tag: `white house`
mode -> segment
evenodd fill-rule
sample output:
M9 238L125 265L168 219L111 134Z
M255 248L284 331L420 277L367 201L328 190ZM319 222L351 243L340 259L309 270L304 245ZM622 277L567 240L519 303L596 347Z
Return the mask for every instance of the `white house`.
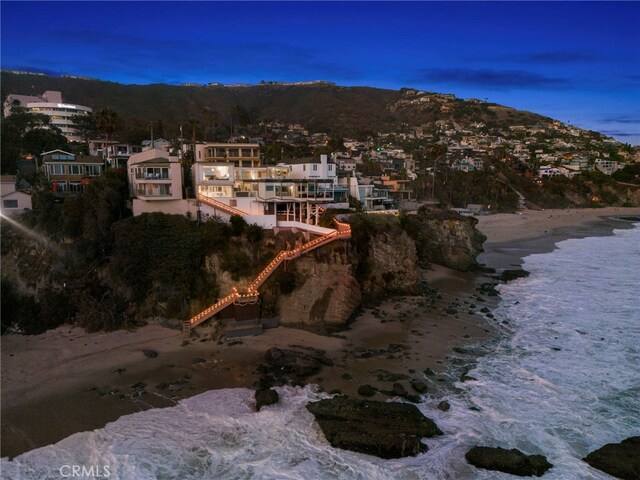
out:
M162 212L170 214L186 214L189 210L188 202L183 199L182 187L183 183L182 167L177 156L170 156L165 149L150 149L130 156L127 163L130 193L133 198L132 206L134 216L147 212Z
M541 178L548 178L552 177L561 176L564 174L556 168L550 165L542 165L544 166L540 166L539 170L538 175Z
M2 215L16 215L32 209L32 204L31 195L16 190L16 177L12 175L4 175L0 177L0 196L2 201L1 210Z
M607 175L610 175L618 170L624 168L624 165L612 160L606 159L596 159L595 162L595 168Z

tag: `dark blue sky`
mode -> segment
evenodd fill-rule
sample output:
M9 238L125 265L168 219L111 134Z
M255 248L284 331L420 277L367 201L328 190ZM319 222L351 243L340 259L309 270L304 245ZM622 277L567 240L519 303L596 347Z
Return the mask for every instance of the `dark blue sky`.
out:
M256 83L262 80L290 81L324 79L343 85L364 85L395 89L410 87L483 99L544 114L581 127L597 130L629 143L640 144L640 2L414 2L400 3L374 2L235 2L1 2L2 68L82 75L126 83Z

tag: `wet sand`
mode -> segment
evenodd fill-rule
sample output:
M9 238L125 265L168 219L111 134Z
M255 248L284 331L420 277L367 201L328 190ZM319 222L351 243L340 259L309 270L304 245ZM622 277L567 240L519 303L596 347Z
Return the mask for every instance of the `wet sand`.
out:
M37 336L7 335L2 337L1 417L2 429L1 455L12 457L29 450L56 442L76 432L99 428L123 415L149 408L172 406L184 398L217 388L254 387L258 376L254 368L263 362L265 351L274 346L301 345L324 350L336 365L324 368L308 380L330 391L336 390L355 396L359 386L366 384L389 390L395 378L411 393L410 380L424 381L432 392L451 375L453 356L461 369L467 360L460 358L461 347L486 342L495 332L492 322L479 312L482 307L491 307L498 299L479 295L476 286L491 279L487 276L456 272L439 266L423 273L430 289L425 296L394 297L362 312L346 330L331 337L283 327L266 330L262 335L219 343L203 337L183 345L181 333L158 325L149 325L133 331L88 334L80 328L64 326ZM578 211L545 211L481 217L478 227L488 238L480 261L493 268L515 268L528 253L549 251L557 241L571 237L609 234L614 228L629 226L628 222L606 219L618 215L640 215L640 209L599 209ZM159 354L152 359L144 355L143 350L153 350ZM428 368L434 371L433 376L422 373ZM376 399L389 398L377 393Z

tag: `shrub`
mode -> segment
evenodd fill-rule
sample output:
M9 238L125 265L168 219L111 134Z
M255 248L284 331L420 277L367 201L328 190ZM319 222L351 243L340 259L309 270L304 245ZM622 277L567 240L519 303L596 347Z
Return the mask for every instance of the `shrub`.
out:
M242 277L249 275L251 263L248 255L242 251L228 251L223 254L221 261L221 268L231 274L233 280L237 281Z
M233 236L238 236L242 235L245 230L247 223L244 218L238 215L233 215L230 217L230 221L232 233Z
M245 231L245 234L248 241L253 244L258 244L263 240L264 236L264 230L259 225L255 224L250 224L252 225L248 225Z

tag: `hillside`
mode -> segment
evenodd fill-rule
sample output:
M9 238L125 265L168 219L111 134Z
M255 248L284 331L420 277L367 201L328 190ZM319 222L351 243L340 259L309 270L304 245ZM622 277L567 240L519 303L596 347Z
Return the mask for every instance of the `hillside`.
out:
M128 129L143 128L151 121L162 120L169 137L191 119L198 119L201 123L216 122L229 125L233 109L241 110L253 124L263 121L276 121L301 124L312 131L337 132L354 136L368 132L397 131L407 127L417 127L440 120L454 120L462 125L472 121L502 126L544 124L552 120L535 114L475 100L460 100L452 96L407 89L398 91L366 87L342 87L327 83L300 85L267 84L252 86L174 86L161 84L143 85L126 85L98 80L19 74L2 71L1 93L3 100L9 93L38 95L47 90L60 90L65 101L89 106L96 110L109 106L119 113Z

